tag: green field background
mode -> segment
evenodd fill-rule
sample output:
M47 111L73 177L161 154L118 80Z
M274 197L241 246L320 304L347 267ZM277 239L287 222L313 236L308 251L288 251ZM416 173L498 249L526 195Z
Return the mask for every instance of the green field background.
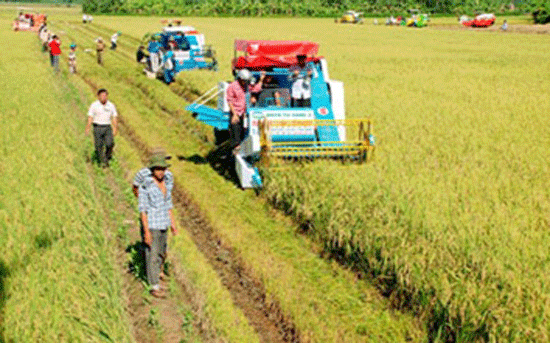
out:
M434 20L432 27L420 30L401 27L336 25L332 19L186 18L184 23L198 28L217 49L222 68L219 73L203 72L181 73L172 88L185 87L204 91L223 79L229 79L233 39L272 39L311 40L321 43L320 53L328 60L331 77L345 82L347 117L373 119L377 143L375 163L359 166L344 166L331 161L281 170L264 170L268 180L264 195L269 201L293 216L329 252L368 273L397 306L413 312L433 327L433 338L451 337L460 342L485 341L548 341L550 316L548 238L550 206L547 114L550 108L548 95L550 65L546 63L548 36L465 30L446 19ZM85 40L76 42L83 48L93 48L92 36L122 30L121 44L131 57L140 37L160 29L160 17L119 17L97 16ZM79 17L67 18L76 26Z

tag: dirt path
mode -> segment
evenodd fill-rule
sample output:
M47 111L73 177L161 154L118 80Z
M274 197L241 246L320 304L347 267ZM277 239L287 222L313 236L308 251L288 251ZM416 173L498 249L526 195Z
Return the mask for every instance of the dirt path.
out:
M230 247L223 244L213 229L204 218L199 207L194 204L185 190L175 185L174 190L174 206L179 210L181 227L189 231L195 244L208 260L221 279L223 284L229 291L235 304L241 309L259 336L261 342L300 342L299 334L291 320L283 315L278 304L267 299L265 289L260 281L254 278ZM146 157L150 152L150 148L139 139L138 135L125 124L123 118L118 118L122 133L141 153L142 160L146 162Z
M261 342L300 342L299 334L290 318L284 316L278 304L267 299L265 289L260 281L253 278L230 247L224 245L204 218L200 210L191 200L186 191L176 186L174 190L174 204L181 215L180 222L181 227L186 229L190 232L195 244L208 260L232 296L233 301L243 312L259 336ZM118 120L121 134L131 143L140 154L142 161L146 162L151 150L125 122L123 115L119 115ZM208 329L203 325L208 321L204 318L195 324L204 338L212 339ZM80 75L79 76L91 87L94 92L99 88L93 81ZM196 312L197 317L201 319L201 314ZM194 306L200 308L199 303ZM182 285L183 290L188 288Z

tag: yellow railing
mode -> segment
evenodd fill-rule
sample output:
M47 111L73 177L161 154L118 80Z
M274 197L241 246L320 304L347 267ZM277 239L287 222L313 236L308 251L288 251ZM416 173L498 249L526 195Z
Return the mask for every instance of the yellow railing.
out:
M325 120L269 120L265 119L259 122L261 151L261 161L264 166L270 166L272 158L283 158L294 159L309 158L313 159L318 158L337 158L350 160L361 163L372 160L375 148L373 138L373 128L372 121L367 119ZM358 134L352 139L342 141L307 141L285 142L272 142L272 132L274 128L280 128L283 127L306 127L317 135L317 127L334 127L340 130L345 127L346 137L354 133Z

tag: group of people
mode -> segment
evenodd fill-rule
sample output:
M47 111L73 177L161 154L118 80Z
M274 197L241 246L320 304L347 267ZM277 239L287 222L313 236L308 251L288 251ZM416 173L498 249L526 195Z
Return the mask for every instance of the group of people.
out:
M50 63L52 68L57 72L59 72L60 57L62 53L61 48L61 41L59 36L50 31L44 22L39 28L38 32L38 36L42 44L42 48L43 52L49 52L50 58ZM70 73L76 73L76 44L71 43L69 47L70 49L67 58Z
M142 239L144 247L146 265L147 279L150 286L150 293L154 296L160 298L165 296L164 291L160 286L160 280L163 275L163 268L167 250L167 230L171 230L173 234L177 234L177 226L172 210L172 191L174 184L173 174L168 170L169 165L167 161L169 158L162 149L156 149L151 156L148 166L138 171L133 180L133 191L138 199ZM109 94L105 88L97 91L97 100L92 103L88 111L88 119L85 130L87 136L93 131L95 153L99 163L104 168L108 167L113 156L114 138L119 130L117 120L118 114L115 106L108 98Z
M175 58L178 51L188 51L190 47L183 32L177 32L177 33L169 37L166 49L162 44L158 35L151 36L146 48L142 44L138 49L136 53L136 60L140 63L146 64L147 68L151 73L156 74L163 67L165 75L165 80L169 83L174 79L175 71Z
M96 47L96 56L97 62L99 65L103 65L103 54L106 47L105 43L102 37L101 36L95 39ZM110 50L116 50L117 48L118 39L121 35L121 31L118 31L111 36L111 43Z
M91 15L87 14L84 13L82 17L82 20L83 24L90 23L92 23L93 19L93 17Z

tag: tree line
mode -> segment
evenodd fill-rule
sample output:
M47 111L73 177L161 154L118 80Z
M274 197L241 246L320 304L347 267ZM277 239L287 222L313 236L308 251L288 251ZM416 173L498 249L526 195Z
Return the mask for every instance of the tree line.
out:
M83 2L83 12L90 13L133 14L156 15L207 16L300 16L335 17L340 15L347 10L363 11L366 16L384 16L406 14L409 9L417 9L431 14L464 15L475 15L476 13L489 12L501 14L535 13L534 17L541 22L548 22L550 10L550 1L546 0L394 0L305 0L301 1L287 0L91 0Z

